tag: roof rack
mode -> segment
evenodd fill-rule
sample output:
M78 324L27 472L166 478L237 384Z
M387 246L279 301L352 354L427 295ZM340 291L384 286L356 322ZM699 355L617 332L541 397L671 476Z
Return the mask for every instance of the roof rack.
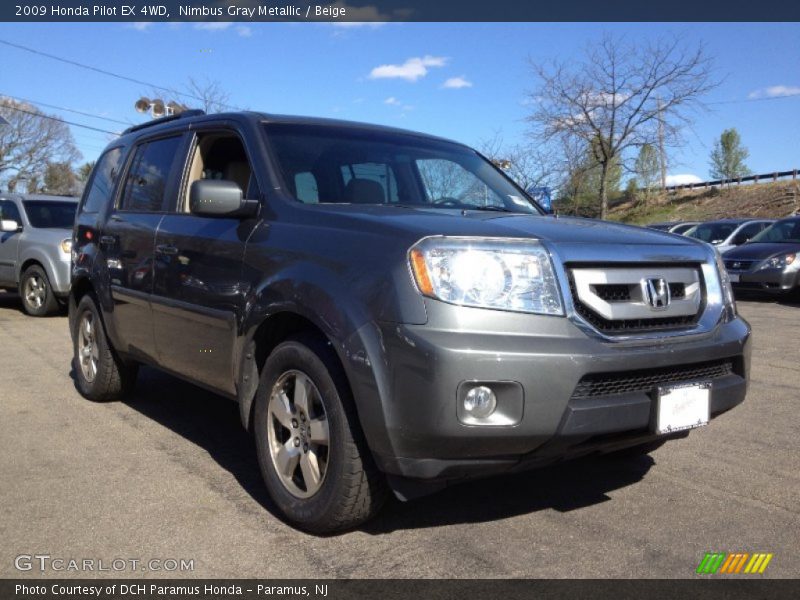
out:
M130 127L123 131L122 135L141 130L153 126L179 119L205 115L205 111L198 109L192 109L190 110L186 110L174 115L167 116L155 119L136 125Z

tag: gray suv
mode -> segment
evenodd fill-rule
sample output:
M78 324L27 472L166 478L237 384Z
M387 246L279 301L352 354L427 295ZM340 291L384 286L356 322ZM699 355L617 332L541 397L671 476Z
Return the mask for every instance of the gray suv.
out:
M70 311L77 388L90 400L111 400L133 389L139 364L153 365L236 400L243 425L253 433L263 479L276 506L289 522L316 533L358 525L376 513L388 489L404 500L468 478L518 471L596 452L645 451L703 425L744 400L749 373L750 327L737 314L727 273L714 249L697 240L607 222L550 216L488 160L463 144L407 131L355 123L251 113L206 114L192 112L129 129L99 159L76 216Z
M18 289L23 307L26 313L33 316L44 316L57 312L61 303L65 301L69 287L71 244L71 235L78 199L58 196L5 194L0 196L0 288Z

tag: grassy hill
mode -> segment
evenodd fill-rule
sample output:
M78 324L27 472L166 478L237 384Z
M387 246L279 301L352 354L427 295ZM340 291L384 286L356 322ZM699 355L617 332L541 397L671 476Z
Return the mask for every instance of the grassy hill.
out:
M709 220L728 217L769 217L776 218L792 215L800 211L800 181L787 180L783 181L735 186L728 188L701 188L693 190L683 190L656 194L648 203L627 201L616 204L610 209L609 219L634 224L645 224L664 221Z

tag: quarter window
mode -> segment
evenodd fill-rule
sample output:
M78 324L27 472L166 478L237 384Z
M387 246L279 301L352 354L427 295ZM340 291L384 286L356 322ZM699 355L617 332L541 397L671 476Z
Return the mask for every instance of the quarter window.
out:
M170 173L181 143L181 137L177 136L148 142L138 147L126 179L121 205L122 210L137 212L156 212L163 211L165 206L165 195Z

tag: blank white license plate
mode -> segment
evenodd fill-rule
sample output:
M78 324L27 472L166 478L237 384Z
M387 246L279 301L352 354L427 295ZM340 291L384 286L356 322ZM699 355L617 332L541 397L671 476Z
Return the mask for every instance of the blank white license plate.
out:
M729 278L732 283L738 283L740 280L740 274L736 273L729 273Z
M663 434L699 427L707 424L709 420L710 388L710 383L697 384L671 387L662 387L658 389L657 398L656 433Z

